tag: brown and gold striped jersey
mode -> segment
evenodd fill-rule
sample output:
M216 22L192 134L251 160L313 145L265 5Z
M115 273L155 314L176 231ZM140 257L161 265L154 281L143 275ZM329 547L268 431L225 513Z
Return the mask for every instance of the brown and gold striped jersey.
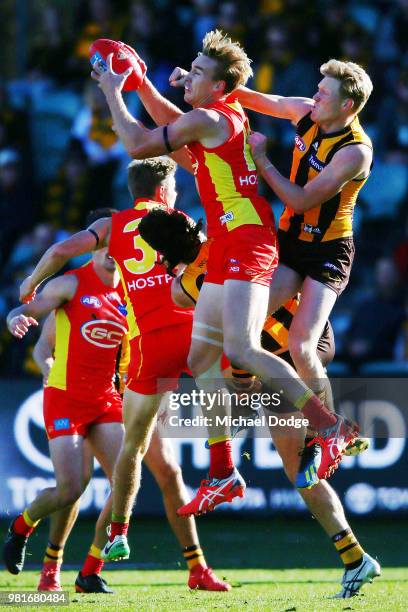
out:
M325 202L301 214L297 214L288 205L280 217L279 229L289 233L293 238L308 242L323 242L352 236L353 209L357 199L357 195L367 179L354 179L345 184L341 191ZM351 124L339 131L328 134L322 133L317 124L312 121L309 113L298 122L292 161L290 180L302 187L318 175L330 162L335 154L343 147L358 144L364 144L372 149L371 141L362 128L357 117L353 120Z

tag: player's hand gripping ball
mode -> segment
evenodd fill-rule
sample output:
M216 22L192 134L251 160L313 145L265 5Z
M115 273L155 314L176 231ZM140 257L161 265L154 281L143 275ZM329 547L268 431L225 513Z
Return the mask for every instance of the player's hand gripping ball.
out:
M90 62L93 67L97 61L106 69L107 68L106 59L109 54L113 53L112 64L112 68L115 73L121 74L131 67L133 70L126 80L122 91L138 90L143 81L147 70L146 65L133 48L126 44L120 41L115 41L108 39L98 39L91 44L89 51L90 57Z

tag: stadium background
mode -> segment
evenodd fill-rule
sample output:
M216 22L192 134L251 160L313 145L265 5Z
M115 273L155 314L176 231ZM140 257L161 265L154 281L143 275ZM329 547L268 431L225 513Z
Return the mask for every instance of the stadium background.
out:
M335 307L332 318L338 352L330 374L337 376L406 376L408 348L408 205L408 52L406 42L408 27L408 4L407 0L354 2L283 0L262 0L250 3L203 0L188 2L163 0L137 1L115 0L18 2L3 0L0 9L0 63L2 74L0 85L0 235L1 257L0 282L0 395L2 399L0 516L16 514L52 477L46 458L46 446L41 424L40 379L31 356L35 333L19 343L8 334L3 320L9 309L17 304L18 285L49 244L81 228L88 211L99 206L125 207L130 203L125 182L126 152L116 140L103 97L89 77L88 46L97 37L119 38L136 47L148 65L150 78L164 94L183 106L180 93L168 87L167 78L174 65L188 66L205 32L218 26L243 43L254 62L253 88L285 95L314 95L319 65L331 57L350 59L366 67L374 82L374 92L362 115L362 122L375 144L375 162L373 174L360 195L355 216L356 257L350 285ZM404 430L397 443L389 438L376 443L369 456L341 469L333 482L340 491L348 512L361 517L379 515L399 517L393 526L401 534L407 533L408 485L406 478L407 447ZM251 487L247 511L266 515L307 516L298 495L289 487L270 444L249 441L242 467ZM268 135L270 157L285 175L289 172L293 130L286 122L249 114L252 127ZM186 443L180 455L187 484L193 485L206 469L204 445L198 441ZM178 173L179 206L197 218L202 214L191 178L181 169ZM145 477L136 512L145 516L162 512L159 496L149 476ZM83 513L96 514L107 487L99 471L83 499ZM221 509L211 521L219 521L226 533L238 518L227 519ZM127 96L131 108L149 125L135 95ZM310 519L293 519L298 534L310 530ZM281 208L271 192L264 190L278 216ZM91 525L85 518L76 533L84 533ZM386 545L380 529L376 548ZM265 519L257 519L260 530Z

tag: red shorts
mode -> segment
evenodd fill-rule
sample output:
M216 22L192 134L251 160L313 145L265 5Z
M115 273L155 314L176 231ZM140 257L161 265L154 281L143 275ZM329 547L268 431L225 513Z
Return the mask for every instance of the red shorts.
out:
M278 247L276 234L274 228L254 225L245 225L226 234L215 237L211 242L207 267L207 273L203 281L223 285L225 280L239 280L269 286L274 272L278 263Z
M192 319L187 323L174 326L169 326L147 333L135 338L131 342L131 356L128 377L127 387L131 390L144 395L151 395L173 390L177 387L178 379L183 371L188 371L187 360L191 342L192 326Z
M91 426L104 423L122 422L122 399L118 392L114 389L102 397L94 399L73 397L69 392L52 387L48 387L44 389L43 412L47 435L50 440L62 436L71 436L77 434L86 437Z

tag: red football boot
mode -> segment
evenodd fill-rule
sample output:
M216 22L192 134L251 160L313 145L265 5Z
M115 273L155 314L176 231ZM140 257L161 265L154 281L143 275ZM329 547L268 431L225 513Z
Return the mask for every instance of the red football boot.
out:
M177 510L177 514L180 516L199 515L212 510L218 505L225 502L230 502L236 497L243 497L246 486L244 480L235 467L231 474L227 477L223 479L212 478L211 480L203 480L195 497L192 501Z
M60 564L56 562L45 563L41 571L40 580L37 589L39 591L63 591L60 582Z
M230 584L219 579L210 567L205 567L199 564L191 569L189 574L188 585L190 589L213 591L228 591L232 588Z
M319 479L328 479L337 468L348 446L357 436L359 429L356 424L341 416L337 415L338 418L335 424L321 432L307 444L309 445L316 443L320 445L322 450L321 461L317 473Z

